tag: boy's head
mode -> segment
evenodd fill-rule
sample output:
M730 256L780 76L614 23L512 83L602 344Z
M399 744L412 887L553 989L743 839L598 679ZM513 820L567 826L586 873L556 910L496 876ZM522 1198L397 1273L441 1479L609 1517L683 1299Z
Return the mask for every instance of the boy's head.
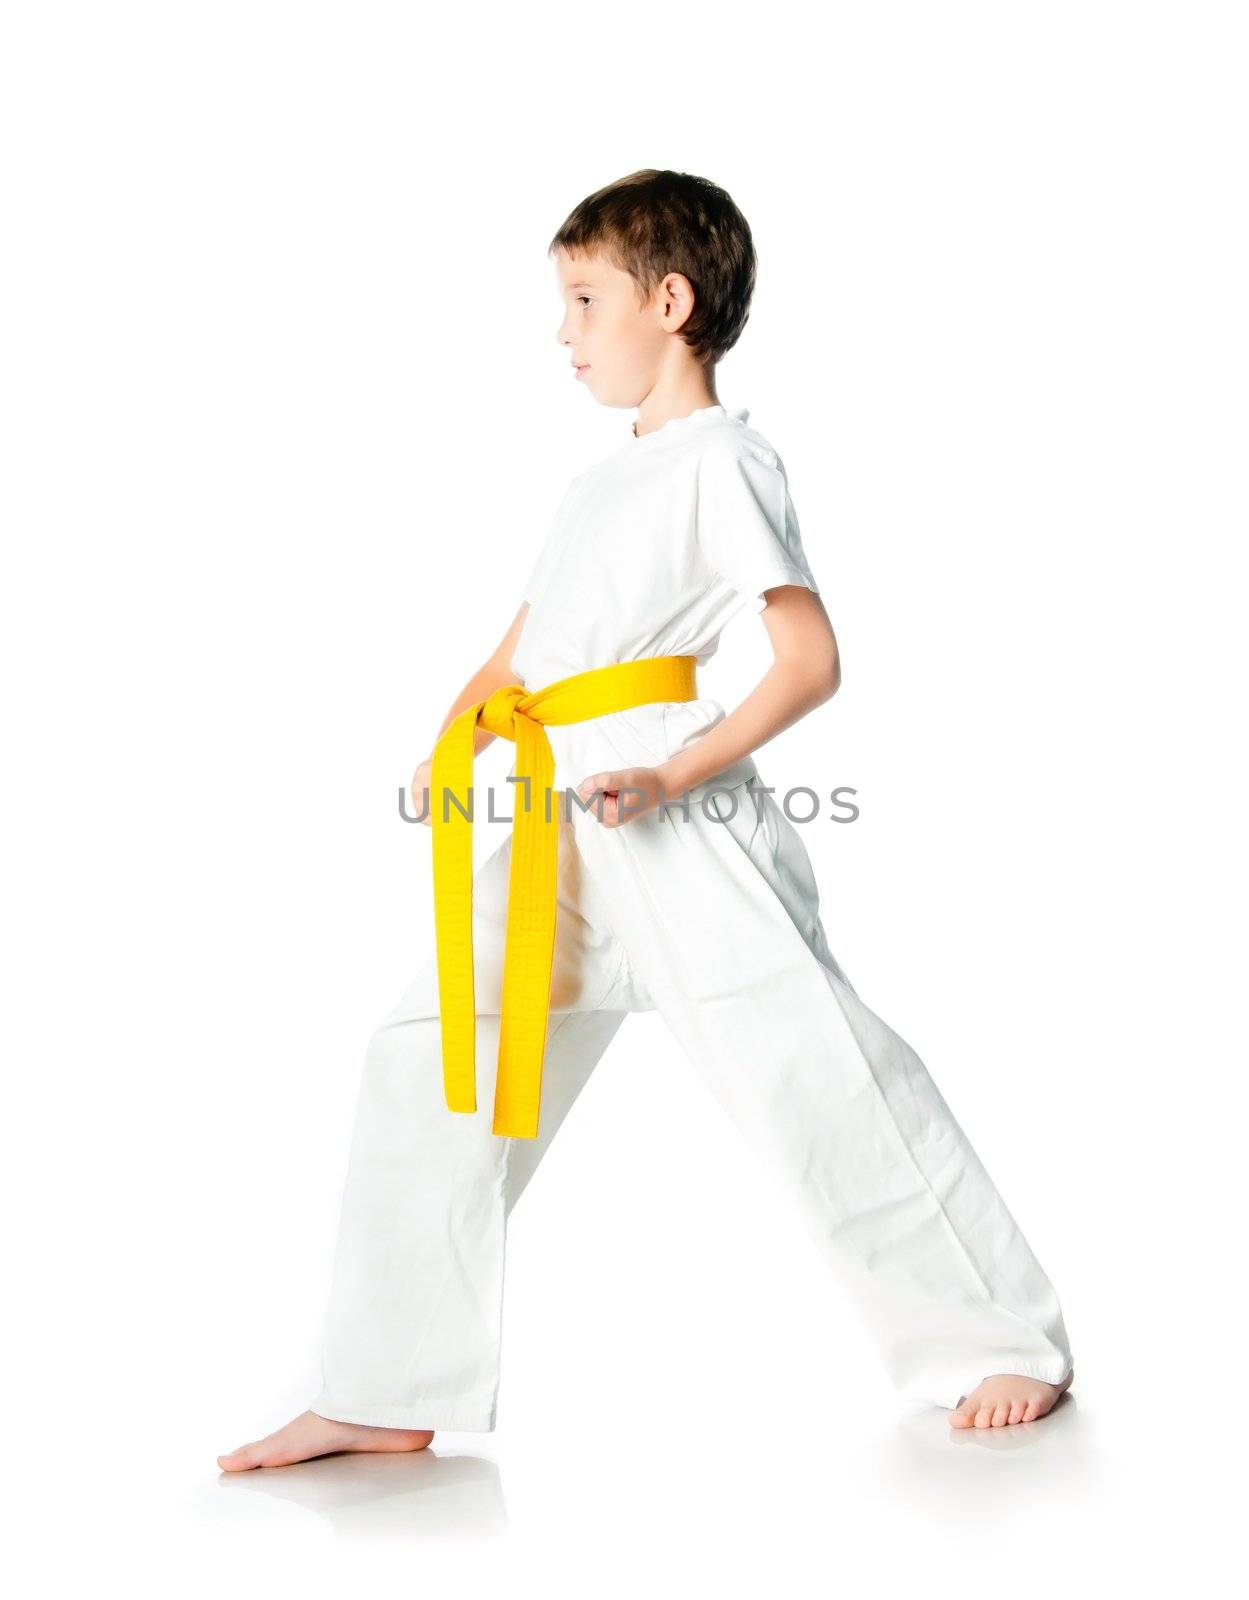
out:
M727 192L707 180L676 171L647 169L632 174L589 196L574 209L552 240L549 251L555 258L565 313L557 335L576 365L587 368L579 377L603 405L635 406L661 381L680 377L680 369L701 368L711 389L716 362L734 345L746 323L755 282L756 260L749 226Z

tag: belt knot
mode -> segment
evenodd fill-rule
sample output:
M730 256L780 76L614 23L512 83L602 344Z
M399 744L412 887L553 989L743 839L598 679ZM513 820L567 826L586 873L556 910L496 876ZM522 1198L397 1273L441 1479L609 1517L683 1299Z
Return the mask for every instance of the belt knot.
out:
M481 705L477 716L478 723L492 733L515 742L517 735L515 723L519 703L530 698L529 693L521 684L509 684L496 689Z

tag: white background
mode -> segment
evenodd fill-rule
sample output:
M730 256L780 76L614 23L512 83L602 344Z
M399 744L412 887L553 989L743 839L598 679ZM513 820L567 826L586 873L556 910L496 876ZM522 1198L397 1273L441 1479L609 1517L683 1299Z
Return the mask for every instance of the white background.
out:
M584 1596L629 1591L1031 1593L1118 1576L1195 1577L1225 1553L1242 1450L1245 1069L1242 810L1246 376L1245 69L1240 7L1196 3L476 8L452 17L407 5L217 3L7 6L1 36L5 804L8 1501L39 1585L116 1574L133 1593L340 1593L349 1581ZM859 820L805 825L831 946L863 998L920 1051L1060 1291L1076 1355L1076 1388L1050 1420L995 1435L950 1435L944 1414L901 1405L821 1261L653 1015L629 1018L512 1220L499 1430L439 1437L426 1457L344 1458L227 1480L214 1458L304 1409L311 1395L358 1077L368 1036L432 948L429 831L400 822L396 800L461 686L502 636L566 479L623 442L634 413L599 409L560 352L551 234L583 195L646 165L698 172L726 186L751 222L760 263L755 306L718 387L779 450L845 665L840 694L759 754L767 782L857 789ZM764 624L744 611L705 674L706 692L735 705L767 665ZM500 783L513 747L498 744L480 770Z

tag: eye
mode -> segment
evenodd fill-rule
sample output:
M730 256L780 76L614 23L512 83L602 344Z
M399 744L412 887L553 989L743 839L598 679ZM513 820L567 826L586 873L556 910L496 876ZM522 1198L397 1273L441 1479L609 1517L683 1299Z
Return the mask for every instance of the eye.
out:
M579 295L577 299L584 302L589 303L591 297L584 295Z

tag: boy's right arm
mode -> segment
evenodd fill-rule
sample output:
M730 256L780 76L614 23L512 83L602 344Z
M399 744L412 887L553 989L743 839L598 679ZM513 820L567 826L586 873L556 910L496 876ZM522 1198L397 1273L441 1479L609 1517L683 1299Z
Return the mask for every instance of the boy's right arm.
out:
M490 657L467 682L447 713L438 732L438 738L465 709L484 700L497 689L516 681L510 663L529 609L529 601L524 601L508 629ZM420 762L411 781L410 790L415 810L420 813L426 806L425 791L431 789L432 753ZM474 738L474 755L478 754L497 736L486 729L477 727ZM432 826L431 807L420 819L425 826Z

